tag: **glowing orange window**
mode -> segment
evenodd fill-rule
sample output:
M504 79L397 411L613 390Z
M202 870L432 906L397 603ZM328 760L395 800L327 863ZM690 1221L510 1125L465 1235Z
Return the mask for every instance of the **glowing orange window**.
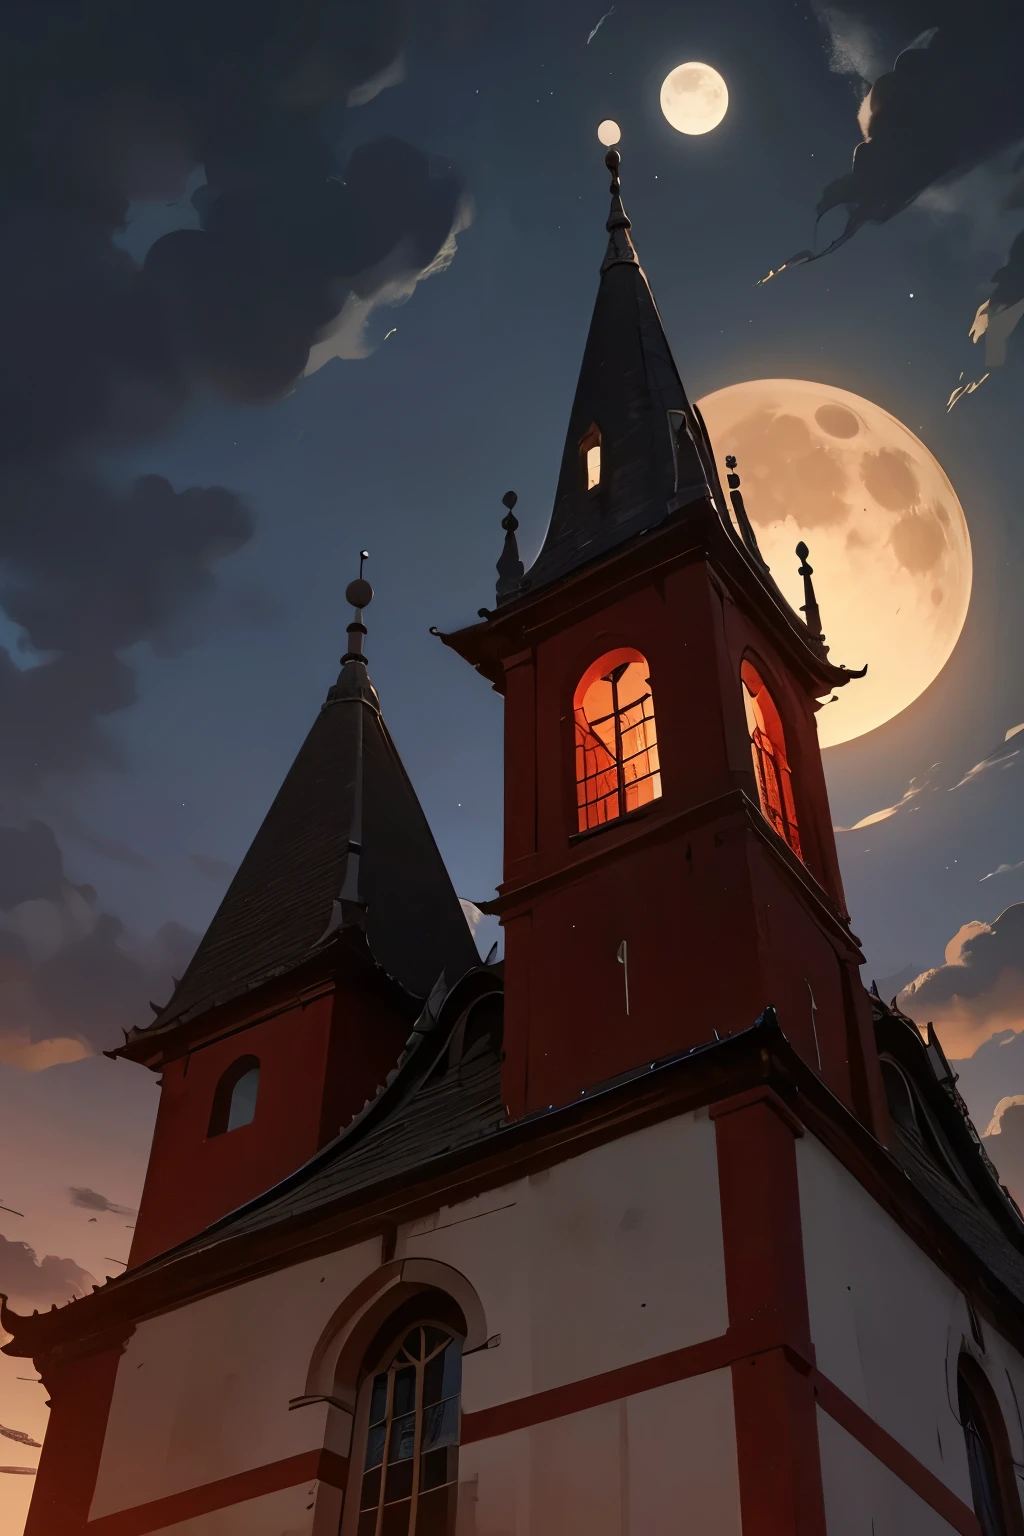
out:
M605 654L586 671L574 694L575 746L578 828L582 832L617 819L662 796L655 718L647 662L637 650L621 648Z
M776 831L800 858L802 854L792 786L792 777L786 754L784 733L780 716L772 698L755 667L748 661L744 661L741 670L741 682L755 774L762 813Z

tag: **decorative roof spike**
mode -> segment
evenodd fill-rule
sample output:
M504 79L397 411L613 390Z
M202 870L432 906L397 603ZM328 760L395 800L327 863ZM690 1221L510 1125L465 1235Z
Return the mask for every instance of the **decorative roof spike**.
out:
M807 544L801 541L796 547L795 553L801 561L798 573L803 579L804 589L804 603L800 609L804 613L808 631L812 638L818 643L826 654L829 648L824 644L824 634L822 628L820 613L812 581L813 569L808 562L809 551Z
M621 186L619 176L621 157L617 149L611 148L606 154L605 163L611 174L611 206L606 225L609 235L608 247L601 269L602 274L614 265L625 264L639 267L639 260L630 236L631 222L625 211L621 198Z
M748 551L766 571L770 569L761 554L754 531L747 512L740 487L740 478L736 472L738 459L731 454L726 457L727 477L730 498L742 541Z
M347 626L348 650L341 660L342 666L351 661L361 662L365 667L366 659L363 650L363 640L368 631L362 621L363 610L372 600L374 594L372 586L363 578L363 565L370 555L368 551L360 550L359 577L348 584L345 595L347 600L355 610L353 621Z
M496 593L498 600L515 595L520 588L524 574L524 566L519 554L516 533L519 523L513 511L518 499L515 491L507 491L501 500L508 511L501 524L505 532L504 546L496 567L499 579L496 584Z

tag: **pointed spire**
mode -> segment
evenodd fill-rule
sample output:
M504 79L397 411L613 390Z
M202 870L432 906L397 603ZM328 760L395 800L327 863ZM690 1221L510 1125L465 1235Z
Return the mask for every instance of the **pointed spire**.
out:
M826 654L829 648L824 644L824 634L822 628L820 613L812 581L813 569L808 562L809 550L807 544L801 541L796 547L795 553L801 561L798 573L803 579L804 591L804 603L800 609L804 613L809 634L820 646Z
M658 310L630 235L631 224L622 204L618 150L610 149L604 160L612 176L607 249L568 426L552 515L541 550L519 588L537 590L656 527L688 505L708 496L710 470L702 461L703 436L681 382Z
M508 511L500 524L505 531L504 547L496 566L499 578L496 584L496 593L498 600L518 592L524 573L524 565L520 558L516 536L519 523L513 511L518 499L515 491L507 491L501 501Z
M362 571L369 552L360 552L359 576L348 585L346 595L354 610L340 672L188 968L150 1029L160 1032L307 964L353 929L375 964L414 997L425 997L442 970L451 982L479 961L470 929L412 786L383 719L379 698L366 670L364 614L374 594ZM147 1029L135 1029L123 1049L145 1060Z
M639 260L630 236L631 222L625 211L621 198L621 185L619 176L620 154L616 149L610 148L605 157L605 163L612 176L610 187L611 206L606 226L609 233L608 247L601 269L602 274L614 265L627 264L639 267Z

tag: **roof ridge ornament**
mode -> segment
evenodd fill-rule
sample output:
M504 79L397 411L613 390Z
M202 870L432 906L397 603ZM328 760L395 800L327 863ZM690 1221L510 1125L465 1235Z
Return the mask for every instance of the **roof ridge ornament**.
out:
M519 524L513 510L519 499L514 491L507 491L501 500L507 510L506 516L502 519L501 526L505 531L505 539L503 549L496 566L498 577L496 585L496 595L498 600L515 595L520 589L525 569L519 553L516 534Z
M727 479L730 499L742 541L747 550L765 571L771 570L760 551L756 537L747 512L740 487L740 478L736 472L738 462L734 454L726 455Z
M813 584L813 569L808 562L809 550L807 544L801 540L796 547L795 553L802 562L797 573L803 578L804 592L804 603L801 607L809 634L826 655L829 649L825 642L820 613Z
M610 148L605 155L605 163L612 176L610 187L611 205L606 225L609 235L608 248L600 270L602 274L611 267L620 264L627 264L639 267L639 260L630 236L631 222L622 204L619 171L621 157L618 149Z

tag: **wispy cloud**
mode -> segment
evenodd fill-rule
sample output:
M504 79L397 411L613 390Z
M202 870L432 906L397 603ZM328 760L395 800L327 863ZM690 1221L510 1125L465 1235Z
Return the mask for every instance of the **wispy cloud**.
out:
M1020 746L1011 747L1009 743L1024 729L1024 723L1008 729L1002 743L969 769L957 783L951 786L951 790L959 789L994 769L1008 769L1013 767L1021 752Z
M1012 864L1001 863L997 868L980 878L979 883L986 881L1003 874L1016 871L1024 868L1024 860Z
M71 1204L84 1209L120 1215L133 1215L137 1214L134 1209L117 1204L111 1201L105 1196L86 1187L70 1187L69 1194Z
M589 45L598 32L605 21L614 13L615 8L614 4L607 12L603 14L588 35L586 42Z
M875 825L909 809L919 809L913 803L924 791L938 787L931 780L940 765L936 763L929 768L925 776L912 778L903 796L895 803L867 815L849 827L836 826L834 831L847 833L861 830Z

